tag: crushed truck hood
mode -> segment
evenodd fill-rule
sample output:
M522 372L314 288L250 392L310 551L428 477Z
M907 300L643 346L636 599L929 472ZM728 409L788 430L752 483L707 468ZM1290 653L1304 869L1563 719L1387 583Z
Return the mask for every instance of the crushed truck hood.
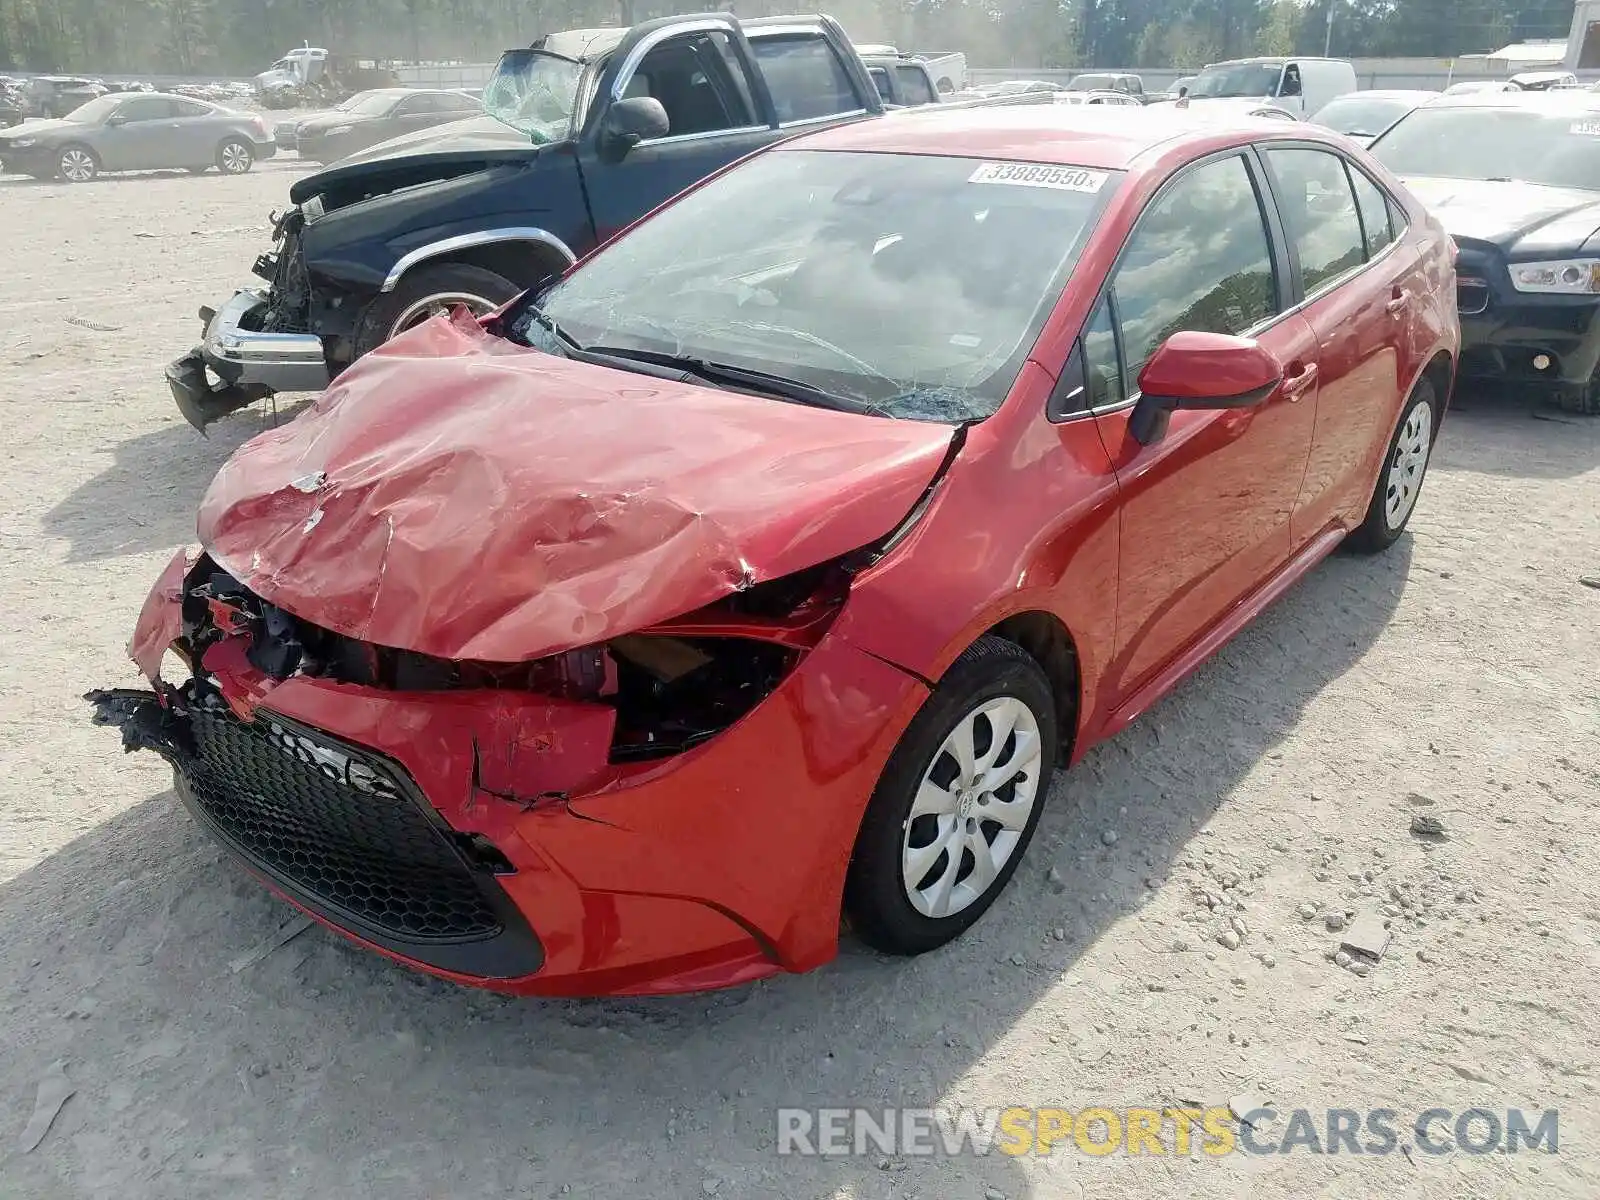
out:
M353 638L451 659L514 662L590 645L697 609L739 589L823 562L879 539L903 520L940 469L954 433L952 426L841 413L579 363L513 345L460 315L429 322L361 359L298 418L247 443L222 467L202 502L197 532L212 557L260 596L302 619Z

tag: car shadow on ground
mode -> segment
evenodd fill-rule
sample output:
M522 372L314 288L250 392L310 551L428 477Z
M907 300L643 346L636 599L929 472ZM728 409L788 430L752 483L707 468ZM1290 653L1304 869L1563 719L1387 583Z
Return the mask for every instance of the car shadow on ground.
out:
M454 1195L815 1197L1055 1195L1008 1157L968 1157L933 1172L925 1160L777 1158L775 1106L936 1106L1024 1020L1056 1022L1033 1050L1058 1057L1059 1096L990 1096L984 1103L1084 1103L1082 1077L1116 1047L1116 1032L1152 1001L1143 979L1076 974L1083 951L1104 937L1139 937L1137 917L1158 881L1184 856L1245 775L1269 763L1319 691L1357 664L1396 611L1411 567L1410 537L1375 559L1337 555L1318 568L1157 708L1057 780L1037 837L1010 888L979 925L951 946L914 960L888 960L847 942L838 961L815 972L709 996L653 1000L549 1001L508 998L446 984L399 968L316 927L252 963L251 948L271 946L291 912L233 865L190 823L150 762L131 767L147 797L0 889L0 1005L30 1017L21 1042L31 1076L59 1057L78 1091L40 1151L8 1162L17 1186L80 1179L89 1149L125 1165L98 1183L127 1199L168 1195L189 1170L228 1171L233 1195L337 1194L379 1186L393 1200L435 1196L446 1179ZM185 430L169 444L154 438L138 452L191 458L198 444ZM34 1099L20 1090L0 1102L26 1114ZM113 733L104 731L104 755L120 753Z
M1466 382L1458 387L1441 430L1441 439L1435 455L1435 466L1514 477L1561 479L1582 475L1600 465L1600 417L1572 413L1558 409L1544 393L1533 389L1492 388ZM1471 426L1471 436L1462 436L1465 426Z
M276 409L259 403L210 425L204 437L181 420L129 439L116 446L112 466L83 482L43 516L45 535L69 542L68 562L88 562L191 543L195 536L195 506L215 472L232 452L254 435L290 419L311 401L309 397L282 397Z

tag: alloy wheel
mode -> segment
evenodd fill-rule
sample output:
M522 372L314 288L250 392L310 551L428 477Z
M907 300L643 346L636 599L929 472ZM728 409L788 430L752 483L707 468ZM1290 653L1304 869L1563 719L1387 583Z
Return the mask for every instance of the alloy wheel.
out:
M480 317L492 311L499 306L482 297L465 293L440 293L421 298L403 310L390 327L387 338L393 338L435 316L447 315L456 306L464 306L475 317Z
M1427 465L1432 439L1432 408L1427 402L1415 404L1406 418L1396 442L1387 473L1384 507L1385 522L1390 530L1401 528L1415 504Z
M87 182L93 179L98 171L92 155L86 151L77 149L69 149L62 154L60 162L60 172L69 182L80 183Z
M229 142L223 146L220 152L220 167L227 174L242 174L248 171L254 159L250 151L239 142Z
M919 914L936 919L954 916L979 901L991 890L1021 842L1038 799L1042 772L1042 741L1035 713L1019 699L1003 696L981 702L958 721L928 764L903 830L901 873L906 896Z

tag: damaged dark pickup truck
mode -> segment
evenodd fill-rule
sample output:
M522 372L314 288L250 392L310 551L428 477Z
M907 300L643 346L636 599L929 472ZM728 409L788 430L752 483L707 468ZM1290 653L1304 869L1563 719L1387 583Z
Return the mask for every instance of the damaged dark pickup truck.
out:
M389 338L450 307L463 306L479 316L563 272L571 263L673 195L734 160L795 131L883 113L879 92L841 26L826 16L772 17L741 22L722 13L656 19L627 29L577 30L545 36L533 48L504 54L484 98L498 133L483 129L488 117L445 127L400 149L392 143L294 184L290 209L275 218L275 247L253 265L268 287L239 291L222 304L201 309L203 340L165 371L178 408L195 429L276 392L319 392L349 364Z

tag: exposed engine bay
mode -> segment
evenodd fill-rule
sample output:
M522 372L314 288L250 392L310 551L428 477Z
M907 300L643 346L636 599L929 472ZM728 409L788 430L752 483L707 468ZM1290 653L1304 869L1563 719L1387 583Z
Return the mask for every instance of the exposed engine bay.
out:
M444 692L475 689L505 689L612 706L618 713L609 761L620 763L669 756L689 749L732 725L769 695L823 632L841 606L847 581L843 569L827 565L749 589L680 622L526 662L508 663L451 660L361 641L319 627L265 601L203 555L188 576L183 595L183 653L190 665L200 663L211 646L231 637L245 637L249 664L276 682L298 675L401 692Z

